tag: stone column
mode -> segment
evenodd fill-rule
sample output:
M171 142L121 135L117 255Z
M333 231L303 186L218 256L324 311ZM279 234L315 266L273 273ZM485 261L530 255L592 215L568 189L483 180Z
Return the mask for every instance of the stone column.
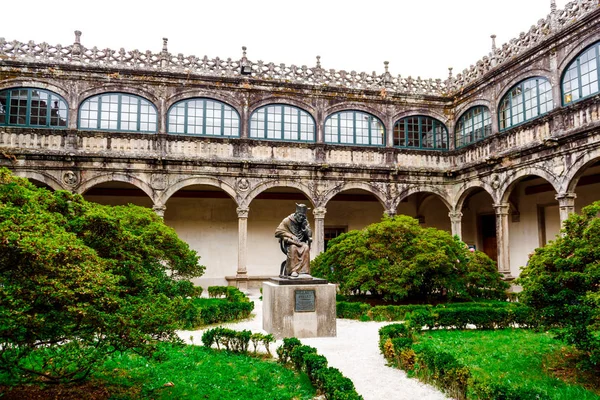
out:
M569 192L565 193L560 193L555 196L559 203L560 221L561 229L565 221L569 216L571 214L575 212L575 202L576 194L574 193Z
M463 216L462 212L458 211L450 211L449 214L450 219L451 223L451 231L452 235L458 236L462 241L462 216Z
M238 287L241 288L247 289L247 228L247 224L249 209L248 207L239 207L236 209L238 216L238 264L236 276L238 283Z
M396 215L396 210L394 209L387 209L389 210L384 210L384 214L389 217L392 218Z
M166 210L166 206L162 204L154 204L152 208L155 213L162 219L164 219L164 214Z
M509 209L510 205L507 203L502 203L498 204L494 204L496 219L497 251L497 263L499 272L504 275L505 278L512 278L510 270L509 243Z
M325 250L324 235L324 220L326 212L326 207L318 207L313 210L313 214L315 219L314 233L313 238L313 243L315 247L315 256L321 253Z

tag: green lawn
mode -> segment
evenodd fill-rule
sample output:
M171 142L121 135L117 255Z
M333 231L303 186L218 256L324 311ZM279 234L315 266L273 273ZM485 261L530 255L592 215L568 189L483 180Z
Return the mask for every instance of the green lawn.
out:
M152 361L132 354L116 355L106 362L102 370L94 375L94 380L101 380L110 385L111 398L118 399L142 398L165 399L217 399L221 400L234 399L256 400L273 399L312 399L315 395L315 390L305 374L298 374L279 365L273 361L267 361L251 357L212 350L197 346L172 347L164 344L159 352L163 362Z
M580 386L566 383L562 380L552 376L552 372L543 366L548 364L550 359L556 359L557 354L564 353L564 345L547 333L538 333L531 330L521 329L505 329L503 330L444 330L425 332L418 340L425 342L432 342L441 349L454 355L469 367L474 378L489 379L497 381L541 389L557 400L577 400L600 399L600 397Z
M298 374L273 361L196 346L176 346L166 343L161 345L154 358L145 358L132 353L115 354L98 370L94 373L88 382L71 385L24 385L13 387L5 386L8 382L7 377L0 372L0 399L19 400L27 398L73 400L107 400L175 399L262 400L267 399L290 400L311 399L315 397L316 391L306 374Z

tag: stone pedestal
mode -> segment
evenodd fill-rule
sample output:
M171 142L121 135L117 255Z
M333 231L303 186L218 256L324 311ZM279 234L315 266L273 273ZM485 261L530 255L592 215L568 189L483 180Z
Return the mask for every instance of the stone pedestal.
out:
M323 280L316 280L297 281L275 278L263 283L263 329L272 334L278 339L289 337L305 338L316 337L336 337L336 286Z

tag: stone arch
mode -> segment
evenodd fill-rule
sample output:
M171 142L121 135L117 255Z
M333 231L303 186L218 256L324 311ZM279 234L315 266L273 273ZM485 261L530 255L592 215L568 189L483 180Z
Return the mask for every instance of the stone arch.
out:
M287 97L277 97L271 96L251 104L248 110L248 115L250 115L255 111L264 106L275 104L282 105L288 105L296 107L301 109L306 112L310 114L315 121L317 120L316 116L317 112L315 107L314 107L308 103L302 101Z
M494 101L496 109L498 109L499 103L510 90L517 84L529 78L542 77L549 81L553 89L556 84L557 83L553 83L553 75L551 70L547 69L542 69L540 68L538 69L529 70L521 72L514 76L509 80L503 82L498 93L498 95ZM557 105L553 105L554 107Z
M148 183L134 176L121 173L110 173L108 174L103 174L81 182L75 189L74 192L82 195L94 186L112 181L128 183L134 185L148 195L148 196L156 205L154 190Z
M384 211L388 210L389 201L387 200L386 195L382 192L376 189L371 185L364 182L347 182L340 186L337 186L325 192L320 199L319 206L326 207L329 202L338 194L348 190L354 189L358 189L366 191L375 196L380 203L384 209Z
M562 79L566 66L570 64L580 53L588 47L599 41L600 41L600 32L596 32L591 35L580 41L567 52L563 56L561 61L558 64L557 70L558 70Z
M600 161L600 149L596 149L589 152L584 152L580 154L566 172L560 188L561 192L565 193L574 192L579 180L589 166L599 161Z
M425 116L437 119L441 122L447 127L448 123L452 121L445 115L435 110L429 109L412 109L410 110L401 111L395 114L392 119L394 124L400 120L400 119L412 116Z
M474 107L483 106L487 107L490 112L493 112L493 105L492 101L485 99L477 99L479 100L470 101L466 102L455 108L454 117L455 124L465 112Z
M36 180L48 186L53 190L67 190L62 184L61 182L51 175L44 172L28 170L14 170L13 172L16 176L24 178Z
M10 79L8 80L0 81L0 90L12 89L25 88L32 88L43 89L51 91L61 96L69 103L70 99L70 92L63 87L45 81L33 79Z
M195 185L203 185L215 187L221 189L229 195L235 203L238 206L237 195L235 189L223 181L213 177L203 176L193 176L195 177L186 178L178 181L168 187L162 194L157 197L155 204L163 205L167 203L171 196L184 187Z
M77 106L79 107L83 101L93 96L108 93L118 93L135 95L142 97L152 103L156 110L158 110L159 98L153 93L149 91L138 88L140 87L118 85L116 84L110 84L104 85L87 89L77 94Z
M496 198L498 200L502 203L508 203L510 195L515 186L524 178L528 176L536 176L542 178L552 185L555 191L559 194L560 186L560 181L553 173L542 167L527 167L514 171L509 175L508 175L500 185L498 189L498 194Z
M356 102L343 102L345 103L338 104L325 108L323 114L323 121L325 121L334 114L338 112L347 111L362 111L370 114L378 118L385 127L386 118L386 114L380 111L375 108L365 104Z
M165 118L167 117L169 111L173 105L181 101L194 99L195 98L201 98L210 99L222 102L235 109L241 119L243 105L235 96L219 92L195 88L186 90L167 97L165 100L165 111L167 114Z
M395 198L393 205L395 211L401 201L406 198L413 194L426 192L427 193L431 193L438 196L447 207L450 212L452 209L452 204L447 192L439 187L432 185L420 185L416 186L410 186L404 189L396 199Z
M249 191L245 197L240 203L240 207L248 207L251 203L258 195L267 190L272 188L281 187L287 187L294 188L298 190L308 198L311 203L313 207L319 206L311 194L311 191L309 187L303 183L297 181L279 180L271 180L262 182Z
M464 203L468 196L476 190L481 189L490 195L493 203L497 203L497 199L495 196L496 193L490 185L486 182L481 182L471 181L464 184L458 189L457 194L453 202L454 206L454 210L458 211L462 210Z

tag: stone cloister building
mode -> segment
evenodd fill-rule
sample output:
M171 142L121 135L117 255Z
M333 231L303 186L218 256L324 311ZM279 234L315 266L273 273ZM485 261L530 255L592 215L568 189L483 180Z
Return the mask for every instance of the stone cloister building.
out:
M301 202L309 204L314 235L313 256L324 250L328 239L350 229L360 229L386 215L405 214L418 218L423 225L446 229L497 260L499 270L508 278L517 276L529 253L555 237L567 215L600 198L600 10L598 0L575 0L559 11L551 0L551 14L508 43L497 47L493 35L491 53L457 75L451 70L446 80L423 80L391 75L386 62L384 74L369 74L325 69L317 56L316 66L288 66L249 60L244 47L241 60L200 58L169 53L166 38L159 53L83 47L79 31L72 46L0 40L0 164L42 186L79 193L89 200L111 205L132 203L152 208L199 253L208 271L196 284L251 285L276 274L283 257L274 237L275 226Z

